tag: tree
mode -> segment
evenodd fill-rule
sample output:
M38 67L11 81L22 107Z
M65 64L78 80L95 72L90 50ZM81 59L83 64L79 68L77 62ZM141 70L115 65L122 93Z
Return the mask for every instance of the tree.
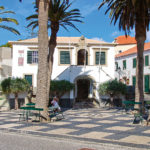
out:
M135 100L138 102L142 101L142 106L139 105L135 106L141 110L143 110L142 109L144 105L144 101L143 82L143 57L144 45L146 38L146 31L150 30L149 29L150 17L150 1L148 0L103 0L103 1L99 7L99 9L106 4L108 5L108 7L105 13L106 15L109 11L110 13L111 22L115 21L114 22L114 26L118 20L119 22L119 29L122 30L120 29L124 30L126 35L130 33L130 30L135 28L135 38L137 42L137 58L136 77L136 83L135 96Z
M6 17L8 18L2 17L0 17L0 26L1 29L5 29L15 34L20 35L20 34L15 28L11 27L10 27L6 25L1 24L2 23L6 22L9 23L13 23L17 25L18 25L18 24L17 20L13 18L10 18ZM9 14L16 14L12 11L3 11L6 9L2 6L0 6L0 15Z
M27 80L19 78L8 78L6 79L5 79L1 82L2 92L6 94L12 94L10 93L14 94L15 98L15 109L18 109L18 94L24 92L28 91L30 86Z
M58 96L56 97L60 98L67 92L68 92L74 88L74 84L69 82L70 81L62 80L52 80L50 86L51 84L50 90L51 88L50 93L50 95L51 97Z
M12 48L12 44L7 42L6 44L0 45L0 47L8 47Z
M113 103L113 101L114 96L116 96L121 95L119 94L125 95L127 90L126 84L123 83L116 80L109 80L111 81L107 81L99 85L99 87L98 91L100 95L109 95L112 100Z
M82 22L82 21L78 19L82 18L80 13L78 9L75 9L69 10L72 4L71 2L70 5L67 1L63 0L64 1L58 0L51 0L49 4L48 19L48 28L52 29L51 30L51 34L49 42L49 51L47 55L46 55L48 58L47 67L47 85L47 98L45 103L45 101L41 102L44 103L39 105L44 106L45 110L44 115L45 113L45 117L47 113L47 108L49 100L49 90L52 71L53 61L53 56L55 48L57 44L56 40L58 31L59 31L59 27L61 26L67 30L67 26L73 27L75 29L79 31L77 27L72 23L75 22ZM40 19L38 17L37 19L37 14L35 14L28 17L27 20L31 20L30 25L29 23L28 27L32 26L32 29L36 28L39 24L38 20ZM37 93L37 103L41 103L40 94L41 93ZM41 57L43 61L43 59L45 58ZM40 59L40 54L39 57ZM45 59L47 60L46 57Z

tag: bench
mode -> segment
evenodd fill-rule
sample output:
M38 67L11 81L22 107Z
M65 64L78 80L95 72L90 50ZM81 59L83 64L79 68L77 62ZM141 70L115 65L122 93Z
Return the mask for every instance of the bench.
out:
M142 105L142 102L128 101L123 101L125 111L127 112L129 110L136 110L137 111L134 115L134 119L133 123L136 124L140 123L141 122L142 124L143 120L146 120L148 126L148 122L150 121L149 117L150 113L149 108L150 110L150 101L144 101L144 104L145 114L142 114L139 109L134 108L134 105L139 104L137 105Z
M139 105L143 104L141 103L143 102L138 102L128 100L124 101L123 102L124 108L126 112L129 110L138 110L134 108L134 105L138 104Z
M58 110L55 108L49 108L48 113L49 111L50 122L52 119L52 118L56 117L56 120L64 119L64 116L62 111Z

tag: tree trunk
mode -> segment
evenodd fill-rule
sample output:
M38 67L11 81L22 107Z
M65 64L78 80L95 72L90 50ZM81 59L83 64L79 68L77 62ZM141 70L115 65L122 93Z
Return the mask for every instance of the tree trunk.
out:
M137 43L137 58L136 75L136 80L135 97L135 101L138 102L142 102L142 107L141 105L137 105L134 107L140 109L140 112L141 110L143 114L144 112L144 99L143 82L143 73L144 69L143 71L144 66L143 68L144 62L143 55L144 49L144 45L146 38L146 27L144 21L144 16L143 18L139 18L140 15L137 12L138 19L136 19L136 23L135 27L136 35L135 35ZM139 12L141 12L140 10Z
M49 101L50 86L51 77L52 73L53 65L53 56L55 49L55 48L57 44L57 33L59 29L59 24L57 23L53 23L55 24L51 23L51 34L49 42L49 50L48 63L49 61L48 66L48 78L47 82L48 80L47 94L47 98Z
M42 108L45 110L42 113L43 118L46 119L48 118L47 95L47 74L47 66L48 46L48 32L47 28L48 20L48 0L40 0L39 3L39 8L38 17L39 25L38 42L38 69L37 82L37 86L36 103L36 108Z
M19 94L15 93L15 109L17 110L19 106L18 103L18 95Z

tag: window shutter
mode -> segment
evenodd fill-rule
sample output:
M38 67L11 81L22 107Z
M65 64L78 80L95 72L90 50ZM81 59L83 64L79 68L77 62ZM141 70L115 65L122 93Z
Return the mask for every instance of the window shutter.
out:
M60 51L60 64L70 64L70 52L68 51Z
M134 58L133 61L133 68L136 68L136 58Z
M132 85L135 86L136 84L136 77L134 75L132 78Z
M145 92L150 92L149 77L149 75L145 75L144 77L145 87Z
M105 56L106 58L105 52L101 52L101 55L100 52L96 52L96 63L98 66L99 62L99 57L102 57L100 59L100 63L101 65L105 65L106 63L106 61Z
M123 70L127 69L126 68L126 60L123 60Z
M149 66L149 56L145 56L145 66Z
M27 64L32 64L32 51L27 51Z

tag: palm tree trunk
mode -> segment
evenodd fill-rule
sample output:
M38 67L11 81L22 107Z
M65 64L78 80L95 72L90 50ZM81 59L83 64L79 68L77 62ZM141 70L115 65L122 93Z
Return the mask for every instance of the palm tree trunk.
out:
M143 71L144 62L143 55L144 49L144 45L146 38L146 28L144 22L144 20L140 19L137 17L135 28L136 34L137 48L137 58L136 75L136 80L135 97L135 101L138 102L142 102L142 106L140 105L134 106L144 113L144 99L143 82L143 75L144 69ZM137 16L139 16L138 13Z
M18 95L19 94L15 93L15 109L17 110L19 106L18 103Z
M47 65L48 47L48 32L47 28L48 20L48 0L40 0L39 3L39 12L38 17L39 25L38 42L38 48L39 46L38 53L38 68L37 85L36 103L36 107L39 107L44 109L44 111L42 113L43 118L46 119L48 118L48 114L47 99Z
M48 60L49 64L48 65L48 81L47 79L48 83L47 92L47 98L49 102L50 85L51 78L53 66L53 56L55 49L55 48L57 44L57 33L59 29L59 24L55 24L51 23L51 34L49 42L49 53Z

